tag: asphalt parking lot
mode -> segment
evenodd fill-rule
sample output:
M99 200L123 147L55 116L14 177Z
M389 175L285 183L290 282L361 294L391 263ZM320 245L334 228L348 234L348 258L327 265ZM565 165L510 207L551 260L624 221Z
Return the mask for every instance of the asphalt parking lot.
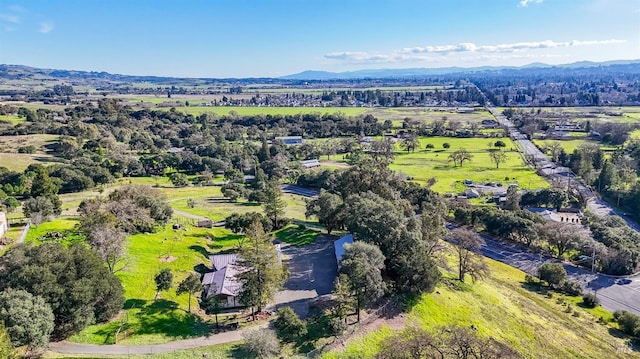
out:
M333 283L337 273L337 264L333 244L335 237L320 235L313 244L302 246L282 245L282 252L289 271L289 279L285 282L283 290L276 295L275 302L276 309L282 306L291 306L297 314L304 318L308 313L310 300L321 295L329 294L333 289Z

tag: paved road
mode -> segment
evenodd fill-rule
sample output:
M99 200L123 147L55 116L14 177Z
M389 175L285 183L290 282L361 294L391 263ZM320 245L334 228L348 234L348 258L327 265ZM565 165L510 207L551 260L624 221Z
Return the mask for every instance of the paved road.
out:
M191 349L201 347L233 342L239 341L243 339L243 334L248 331L261 329L268 327L268 322L254 327L221 333L204 337L174 341L168 343L151 345L98 345L73 343L65 341L60 342L50 343L49 350L59 353L74 354L101 355L141 355L171 352L178 350Z
M496 108L487 106L487 108L494 116L499 123L508 128L509 135L519 145L526 157L532 160L535 165L550 182L563 186L566 186L578 191L585 200L590 211L600 216L613 215L620 216L632 228L640 232L640 226L630 218L618 212L605 202L598 198L596 193L576 179L575 175L568 168L560 166L550 160L522 133L503 115Z
M563 265L567 272L569 278L578 282L582 285L584 289L595 293L599 299L601 306L612 312L616 310L626 310L640 316L640 278L632 278L632 283L623 285L615 283L616 278L611 276L601 274L593 273L585 269L564 263ZM526 252L519 248L502 243L489 236L483 235L485 243L481 250L483 255L490 258L507 264L520 269L530 274L535 275L538 267L542 264L549 261L558 261L553 259L532 253Z

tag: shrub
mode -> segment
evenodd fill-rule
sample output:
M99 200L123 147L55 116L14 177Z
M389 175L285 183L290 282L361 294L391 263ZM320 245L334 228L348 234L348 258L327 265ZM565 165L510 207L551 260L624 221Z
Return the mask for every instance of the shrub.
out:
M577 296L582 295L583 290L581 286L578 282L569 280L566 280L562 282L561 290L565 293L572 296Z
M32 154L36 152L36 147L32 145L28 145L30 146L22 146L18 148L18 153L21 153Z
M533 276L529 274L526 274L525 277L525 283L528 284L536 284L536 278Z
M330 333L335 336L337 336L343 333L347 328L347 323L343 320L337 317L334 317L329 320L328 325L329 333Z
M589 308L594 308L599 305L599 301L596 295L591 293L589 293L583 296L583 304Z
M566 271L563 266L559 263L543 263L538 269L538 277L542 280L547 282L550 287L554 287L562 283L566 277Z
M275 330L278 337L287 342L293 342L307 334L307 330L306 323L295 313L291 307L283 307L278 310L278 318L275 320L274 325Z
M258 358L266 358L280 354L280 345L274 331L269 329L262 329L260 330L253 330L248 332L243 335L245 342L243 345L244 349L253 357Z
M623 310L622 311L618 310L613 313L614 317L623 333L631 335L637 335L639 331L640 327L640 318L638 316Z

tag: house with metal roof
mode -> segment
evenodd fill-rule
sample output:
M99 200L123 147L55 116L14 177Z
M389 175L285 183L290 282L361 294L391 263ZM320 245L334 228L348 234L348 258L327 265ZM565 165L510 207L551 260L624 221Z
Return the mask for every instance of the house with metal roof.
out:
M211 255L210 259L214 267L214 271L205 274L202 281L204 288L204 297L218 296L221 300L221 306L225 308L232 308L242 306L237 298L242 288L242 283L238 280L238 276L245 269L237 265L238 257L236 254L222 254L220 255Z

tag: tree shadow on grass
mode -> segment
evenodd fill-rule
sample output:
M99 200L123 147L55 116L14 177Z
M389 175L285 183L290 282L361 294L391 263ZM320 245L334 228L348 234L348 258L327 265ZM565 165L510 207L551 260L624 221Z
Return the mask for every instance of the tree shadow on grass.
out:
M246 207L260 207L261 205L261 203L255 202L243 202L241 203L237 203L235 204L241 206Z
M177 304L173 302L173 306L166 307L162 305L158 305L159 308L151 308L146 312L141 312L139 317L140 323L139 327L136 331L137 335L160 334L176 339L183 339L210 335L214 326L209 323L204 321L199 316L182 311L177 309Z
M144 316L153 315L160 313L164 313L174 311L178 309L178 303L168 300L160 299L155 301L148 305L141 308L139 313Z
M213 271L205 265L201 263L193 267L195 272L202 274L207 273Z
M144 307L147 302L147 300L132 298L130 298L125 301L123 308L126 309L136 308L140 308Z
M188 248L199 253L203 256L208 259L210 254L207 250L207 249L199 245L192 245Z

